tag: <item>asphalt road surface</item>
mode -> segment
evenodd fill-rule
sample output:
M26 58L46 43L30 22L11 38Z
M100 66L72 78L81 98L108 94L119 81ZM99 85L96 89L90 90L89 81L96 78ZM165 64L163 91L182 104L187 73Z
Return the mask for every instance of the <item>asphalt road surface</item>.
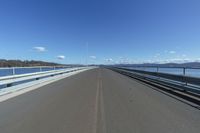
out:
M136 81L127 77L107 69L97 68L75 75L24 94L0 103L0 133L200 133L200 110L192 107L184 103L164 94Z

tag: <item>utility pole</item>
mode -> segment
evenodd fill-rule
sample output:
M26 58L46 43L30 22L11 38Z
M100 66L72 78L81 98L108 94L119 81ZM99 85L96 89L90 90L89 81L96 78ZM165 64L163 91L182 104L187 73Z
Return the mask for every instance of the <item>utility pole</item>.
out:
M88 47L88 41L86 44L86 66L88 66L88 50L89 52Z

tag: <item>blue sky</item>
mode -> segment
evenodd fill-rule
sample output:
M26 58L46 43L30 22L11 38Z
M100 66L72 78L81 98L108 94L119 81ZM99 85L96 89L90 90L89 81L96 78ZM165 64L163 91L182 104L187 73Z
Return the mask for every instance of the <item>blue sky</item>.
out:
M160 62L160 63L169 62L200 61L200 0L0 0L0 58L6 59L39 60L49 61L61 63L86 63L86 56L89 63L105 64L120 63L129 63ZM88 46L88 55L86 51Z

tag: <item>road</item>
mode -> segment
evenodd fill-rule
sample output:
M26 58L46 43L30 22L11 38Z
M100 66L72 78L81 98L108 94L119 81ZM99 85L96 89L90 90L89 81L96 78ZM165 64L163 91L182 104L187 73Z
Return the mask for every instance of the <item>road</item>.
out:
M147 86L127 77L113 71L101 68L97 68L67 78L13 98L0 103L0 133L199 133L200 129L200 110L199 110Z

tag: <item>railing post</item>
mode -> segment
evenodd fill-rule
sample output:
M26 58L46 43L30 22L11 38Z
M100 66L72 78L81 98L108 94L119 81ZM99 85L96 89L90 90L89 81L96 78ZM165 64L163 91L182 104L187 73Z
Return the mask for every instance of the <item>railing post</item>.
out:
M159 67L157 65L157 69L156 71L158 74L159 70Z
M183 70L183 74L185 77L186 73L186 68L184 66Z
M157 65L156 70L156 71L158 79L160 79L160 77L158 75L159 71L159 67Z
M15 67L13 67L12 70L12 75L15 75Z
M186 86L187 84L187 82L185 78L186 72L186 68L184 66L183 71L183 80L185 83Z

